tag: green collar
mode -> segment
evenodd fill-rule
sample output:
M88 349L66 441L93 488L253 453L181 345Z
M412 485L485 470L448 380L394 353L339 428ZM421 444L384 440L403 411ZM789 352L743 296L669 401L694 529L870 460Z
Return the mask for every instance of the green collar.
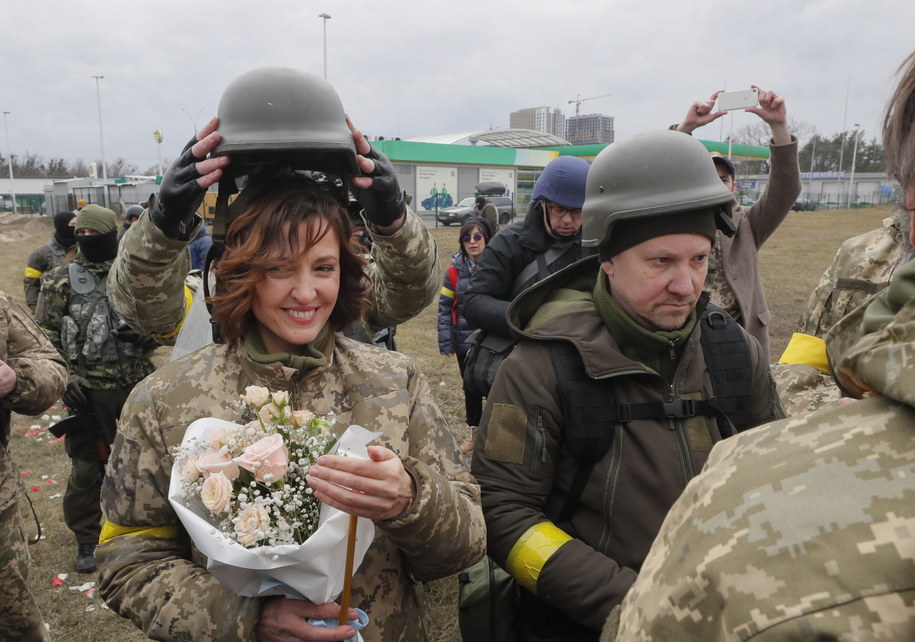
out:
M329 361L325 351L329 352L331 348L327 341L328 336L333 337L329 327L326 323L313 342L303 345L301 354L277 353L268 355L256 323L252 323L248 328L243 339L245 349L249 357L255 362L264 364L277 363L304 372L324 365Z

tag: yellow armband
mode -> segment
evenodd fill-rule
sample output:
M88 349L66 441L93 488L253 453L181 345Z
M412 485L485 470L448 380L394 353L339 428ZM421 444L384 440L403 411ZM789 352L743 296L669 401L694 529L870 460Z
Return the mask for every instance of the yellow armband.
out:
M158 527L142 526L132 527L120 525L106 520L103 525L99 539L99 543L102 544L116 537L123 536L135 536L139 535L159 538L164 539L170 539L178 537L178 528L175 526L164 526Z
M779 360L780 364L801 364L810 366L832 375L832 371L829 365L825 340L809 335L798 333L793 333L788 345Z
M511 549L506 562L506 570L523 586L536 595L536 587L539 576L545 564L559 549L573 538L550 522L541 522L529 528L518 540Z
M43 272L31 267L26 267L24 274L24 278L39 278L42 276Z

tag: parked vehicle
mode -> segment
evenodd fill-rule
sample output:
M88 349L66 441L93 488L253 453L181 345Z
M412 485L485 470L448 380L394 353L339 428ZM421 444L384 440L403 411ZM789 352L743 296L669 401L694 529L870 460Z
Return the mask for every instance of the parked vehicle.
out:
M437 216L437 220L446 226L453 224L462 224L469 218L475 215L475 197L466 197L456 205L440 210ZM514 219L516 212L512 199L504 196L488 196L487 199L497 208L499 224L504 225L509 223Z

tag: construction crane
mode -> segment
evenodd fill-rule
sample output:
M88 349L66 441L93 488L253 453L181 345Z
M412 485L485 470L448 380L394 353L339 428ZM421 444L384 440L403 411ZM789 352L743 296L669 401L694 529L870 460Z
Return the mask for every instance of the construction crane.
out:
M576 117L579 116L580 106L581 103L590 100L611 96L613 94L610 93L601 95L594 96L583 99L580 98L580 94L577 94L575 100L569 100L567 104L576 104L575 113Z

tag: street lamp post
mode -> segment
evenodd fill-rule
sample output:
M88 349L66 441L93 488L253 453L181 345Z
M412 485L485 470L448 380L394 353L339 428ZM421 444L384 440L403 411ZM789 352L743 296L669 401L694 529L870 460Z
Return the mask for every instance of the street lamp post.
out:
M105 77L101 75L95 75L97 94L97 101L99 128L101 155L103 186L103 205L107 206L108 199L107 196L107 169L106 164L104 143L102 119L101 103L100 98L100 86L99 81Z
M17 208L16 199L13 181L13 177L12 154L9 139L7 121L7 116L11 113L7 111L3 111L4 127L6 144L8 155L8 162L10 182L10 193L12 201L12 210L15 216L17 212Z
M197 125L197 121L196 117L201 113L199 109L193 117L190 112L186 108L181 108L181 111L185 113L189 119L192 124L194 129L193 133L196 137L197 130L198 132Z
M852 158L847 200L846 209L850 209L851 195L854 183L854 179L856 160L856 156L859 134L859 123L854 123L855 131L854 133L855 137L853 147L853 154Z
M327 80L327 46L326 27L327 21L332 17L326 13L322 13L318 15L323 21L323 50L324 79Z

